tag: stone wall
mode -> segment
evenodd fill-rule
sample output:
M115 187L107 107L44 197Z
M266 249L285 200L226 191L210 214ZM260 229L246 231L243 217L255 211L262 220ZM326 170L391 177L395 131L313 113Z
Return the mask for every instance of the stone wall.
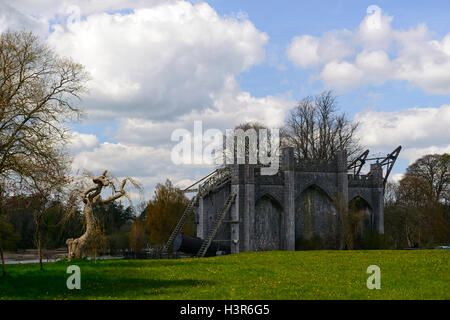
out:
M221 211L231 191L236 194L236 199L231 208L215 239L231 241L231 252L262 250L295 250L295 243L299 238L308 239L319 237L324 241L326 247L336 247L336 238L338 214L336 207L338 202L346 205L355 198L364 200L371 229L383 233L383 186L381 165L373 164L368 175L355 176L347 174L347 156L345 151L339 152L331 161L295 161L293 148L284 148L282 152L282 161L279 172L272 176L261 175L260 168L254 165L242 164L231 165L231 182L201 199L196 214L198 223L197 228L197 236L204 238L217 215Z
M302 240L311 240L319 237L323 242L323 246L330 249L334 248L336 244L337 233L338 229L338 218L337 211L332 199L320 188L315 185L313 185L304 190L297 198L295 204L296 208L295 217L295 232L296 244Z

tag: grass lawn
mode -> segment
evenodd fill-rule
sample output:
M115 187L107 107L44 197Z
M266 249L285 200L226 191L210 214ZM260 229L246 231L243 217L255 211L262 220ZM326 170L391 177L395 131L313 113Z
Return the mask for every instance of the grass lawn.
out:
M281 251L244 253L213 258L166 260L118 260L84 261L46 263L43 271L38 270L38 264L7 265L7 277L0 277L0 299L450 299L450 271L449 266L450 250L410 250L400 251L378 250L376 251L311 251L291 252ZM66 286L67 273L66 269L69 264L77 264L81 269L81 290L68 290ZM369 265L378 265L381 269L381 290L369 290L366 286L366 280L370 275L365 272Z

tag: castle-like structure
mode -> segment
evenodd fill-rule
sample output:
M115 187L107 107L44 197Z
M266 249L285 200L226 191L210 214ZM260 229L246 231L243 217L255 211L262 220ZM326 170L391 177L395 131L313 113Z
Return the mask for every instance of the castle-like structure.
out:
M203 257L209 251L210 255L221 247L232 253L269 250L296 250L309 241L319 241L322 248L335 249L339 247L340 213L352 210L359 214L359 232L376 231L384 234L384 188L387 178L400 151L401 146L385 157L368 159L368 149L349 164L345 150L336 153L332 160L296 160L292 146L281 149L280 166L275 175L262 175L262 166L250 164L233 164L217 170L198 182L197 189L188 189L198 193L191 201L171 235L164 249L167 250L173 242L175 250L182 248ZM188 215L194 213L197 227L197 239L186 237L179 234ZM366 174L359 174L366 160L377 160L370 164L370 171Z
M249 164L236 164L230 166L230 178L219 187L205 194L198 199L198 207L194 210L197 224L197 237L206 239L231 195L235 195L234 201L219 227L213 240L231 243L231 252L270 250L295 250L299 242L316 238L321 239L325 247L334 249L337 245L338 217L339 205L353 203L365 211L362 228L384 232L383 211L383 171L380 163L371 164L369 173L365 175L349 174L346 151L338 152L332 161L310 160L295 162L293 148L284 148L282 154L280 168L276 175L261 175L260 167Z

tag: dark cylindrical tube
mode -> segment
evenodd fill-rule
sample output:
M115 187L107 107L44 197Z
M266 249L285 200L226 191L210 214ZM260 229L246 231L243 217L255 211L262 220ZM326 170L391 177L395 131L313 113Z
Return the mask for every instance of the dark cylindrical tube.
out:
M182 252L190 254L197 254L203 242L203 239L195 237L184 235L180 233L176 237L173 242L173 247L174 251ZM225 243L217 242L213 241L207 251L205 256L216 256L217 252L222 251L228 254L231 252L230 245L229 243Z

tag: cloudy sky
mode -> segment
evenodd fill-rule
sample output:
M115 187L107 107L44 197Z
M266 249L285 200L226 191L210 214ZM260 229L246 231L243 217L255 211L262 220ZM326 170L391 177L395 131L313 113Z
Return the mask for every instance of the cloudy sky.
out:
M71 147L74 169L86 169L97 172L107 169L117 176L133 176L144 184L148 199L155 184L168 178L183 187L210 171L206 166L182 166L173 164L170 155L173 144L171 133L178 128L192 130L194 121L203 120L203 130L211 128L225 130L245 121L258 120L272 127L281 126L289 109L301 98L332 88L337 96L340 108L361 123L359 137L362 144L378 155L385 155L399 145L404 147L394 171L397 176L413 161L424 154L450 152L450 1L433 1L431 5L421 1L293 1L216 0L206 1L124 0L68 1L0 0L0 31L31 29L60 55L68 56L85 65L93 78L88 84L90 92L81 102L88 116L83 122L71 125L75 135Z

